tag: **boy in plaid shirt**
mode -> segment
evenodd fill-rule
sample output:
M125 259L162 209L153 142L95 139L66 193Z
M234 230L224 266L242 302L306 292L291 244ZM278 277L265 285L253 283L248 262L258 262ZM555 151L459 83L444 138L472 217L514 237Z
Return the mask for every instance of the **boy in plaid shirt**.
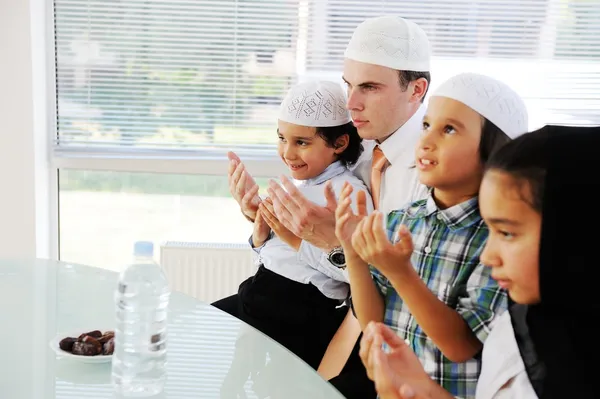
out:
M453 395L460 397L474 397L480 366L479 354L495 317L507 308L506 294L491 277L489 269L478 261L489 232L479 213L477 196L485 161L496 148L527 130L527 117L524 103L514 91L504 84L486 76L468 73L455 76L440 86L432 95L423 123L423 132L415 157L421 183L431 189L428 198L413 203L403 209L391 212L387 218L387 234L384 228L384 216L380 213L354 215L350 208L351 186L343 189L336 214L336 233L343 246L350 278L354 309L363 330L370 321L383 321L408 343L418 356L429 375Z

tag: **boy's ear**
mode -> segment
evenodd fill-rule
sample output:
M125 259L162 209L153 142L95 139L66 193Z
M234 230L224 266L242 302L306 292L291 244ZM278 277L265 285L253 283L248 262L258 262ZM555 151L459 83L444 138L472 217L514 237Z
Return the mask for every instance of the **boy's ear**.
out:
M339 155L339 154L343 153L348 146L349 144L349 138L348 134L344 134L338 138L334 144L334 153Z

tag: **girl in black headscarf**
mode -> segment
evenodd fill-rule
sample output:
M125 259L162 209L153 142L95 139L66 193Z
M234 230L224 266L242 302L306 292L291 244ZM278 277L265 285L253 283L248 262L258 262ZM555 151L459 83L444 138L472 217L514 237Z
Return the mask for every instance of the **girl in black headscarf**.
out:
M596 340L600 330L593 327L600 316L600 266L595 246L600 244L600 216L595 202L600 183L600 169L597 152L600 148L600 128L548 126L535 132L526 134L507 144L489 160L479 195L481 213L491 231L481 261L493 268L492 275L509 293L511 304L509 310L499 317L484 345L481 373L476 394L476 399L501 398L600 398L600 384L595 381L600 370L600 347ZM361 357L377 387L380 398L453 398L431 380L410 348L390 330L380 324L370 324L364 333L361 345ZM381 349L384 341L390 349L386 353Z

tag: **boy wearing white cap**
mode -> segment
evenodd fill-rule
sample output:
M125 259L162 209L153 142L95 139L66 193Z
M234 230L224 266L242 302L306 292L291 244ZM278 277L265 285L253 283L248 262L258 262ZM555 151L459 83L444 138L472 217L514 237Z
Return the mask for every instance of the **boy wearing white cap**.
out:
M491 277L491 269L481 264L479 259L488 235L488 229L479 212L477 195L483 174L483 167L492 152L513 138L527 131L527 113L522 98L504 83L483 75L465 73L456 76L443 83L432 95L423 123L423 132L415 151L416 165L421 183L431 188L427 197L387 215L387 235L383 226L384 216L380 211L362 218L350 235L344 232L347 221L354 215L350 208L352 187L343 190L336 213L338 234L346 255L355 310L363 330L371 322L383 322L398 334L416 353L428 375L456 397L474 397L480 370L479 354L495 317L506 309L506 294ZM370 367L369 342L362 342L361 355L364 365Z
M281 343L316 369L339 323L339 314L335 309L348 297L349 287L346 276L338 268L322 268L319 262L322 250L312 246L301 246L301 240L282 226L275 216L271 199L260 200L254 219L254 230L250 243L257 253L260 265L257 273L240 285L238 294L217 301L212 305L241 319ZM345 105L346 97L342 87L337 83L322 81L299 84L290 90L281 105L278 120L278 154L289 169L295 188L317 204L325 205L324 186L326 181L338 195L343 185L348 184L359 190L366 190L366 186L347 168L355 163L363 150L360 137L352 123ZM363 213L372 211L372 201L369 195L364 195L360 202L364 204ZM259 187L255 183L248 192L250 197L257 196Z

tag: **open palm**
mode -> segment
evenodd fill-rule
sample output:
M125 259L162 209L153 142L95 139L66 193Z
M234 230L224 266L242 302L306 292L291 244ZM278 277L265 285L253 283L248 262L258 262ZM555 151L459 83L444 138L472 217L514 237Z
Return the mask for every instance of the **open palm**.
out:
M387 277L391 279L393 273L404 272L409 268L411 269L410 258L413 251L413 244L410 232L405 226L401 226L398 230L398 242L391 243L384 228L384 215L377 211L372 214L362 219L356 228L352 236L352 246L355 250L358 256L366 262L375 267Z
M418 357L408 345L393 330L381 323L374 323L369 325L361 343L361 358L368 370L370 378L374 380L379 394L383 397L395 397L400 387L407 385L421 392L426 392L433 382L425 371ZM382 350L382 343L386 343L390 350L386 353ZM391 395L381 395L387 390Z
M346 182L341 192L335 212L336 222L336 236L344 248L351 248L352 236L360 222L367 216L367 212L366 195L364 191L359 191L356 196L356 205L357 213L355 214L352 209L352 196L353 189L351 185Z
M228 155L230 162L228 173L229 190L234 199L238 202L243 213L245 215L253 221L256 217L256 212L261 201L258 194L259 188L251 174L246 170L244 165L236 154L230 151Z

